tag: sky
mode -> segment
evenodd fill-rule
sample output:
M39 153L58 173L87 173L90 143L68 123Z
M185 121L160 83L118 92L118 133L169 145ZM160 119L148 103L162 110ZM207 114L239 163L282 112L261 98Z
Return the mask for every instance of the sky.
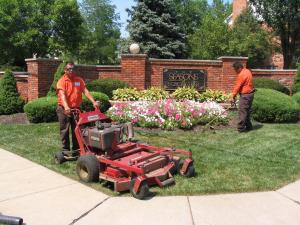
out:
M128 37L128 34L126 30L128 15L126 11L126 8L130 8L135 4L134 0L111 0L111 3L116 6L116 13L119 13L120 17L121 27L121 36L124 37ZM228 2L232 2L232 0L227 0ZM209 4L212 0L208 0Z

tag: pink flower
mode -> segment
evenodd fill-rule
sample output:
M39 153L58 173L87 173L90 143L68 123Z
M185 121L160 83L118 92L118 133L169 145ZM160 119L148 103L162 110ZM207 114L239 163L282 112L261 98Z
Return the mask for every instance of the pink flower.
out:
M180 120L181 119L181 115L180 114L176 114L175 118L176 120Z

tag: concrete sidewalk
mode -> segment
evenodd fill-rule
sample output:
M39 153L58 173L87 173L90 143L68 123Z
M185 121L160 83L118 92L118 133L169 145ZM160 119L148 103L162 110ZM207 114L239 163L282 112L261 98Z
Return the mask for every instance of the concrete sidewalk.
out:
M267 225L300 225L300 180L276 191L257 193L227 194L223 195L197 196L155 197L149 200L142 201L129 197L110 197L25 159L4 150L0 149L0 214L22 217L25 225L67 225L71 224L80 225L126 225L130 224L145 225Z

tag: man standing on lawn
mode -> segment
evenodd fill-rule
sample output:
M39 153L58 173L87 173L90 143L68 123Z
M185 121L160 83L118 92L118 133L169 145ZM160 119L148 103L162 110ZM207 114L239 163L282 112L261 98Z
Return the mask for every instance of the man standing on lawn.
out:
M79 152L79 146L74 132L76 127L75 120L71 112L72 109L79 109L82 102L82 92L90 100L95 108L100 105L95 101L93 97L87 89L84 82L82 78L79 77L74 74L75 66L73 62L68 62L65 67L64 74L59 80L57 84L56 89L58 97L58 101L57 114L60 126L60 138L61 138L63 154L70 156L78 156ZM72 135L72 151L70 151L69 129L71 128Z
M239 107L239 121L237 125L237 130L240 132L245 132L251 130L252 130L252 126L250 116L252 103L254 98L254 93L255 91L253 87L253 80L251 71L245 68L241 62L236 62L232 65L234 69L237 74L237 78L235 86L232 93L233 103L234 101L235 103L237 94L241 95L240 96Z

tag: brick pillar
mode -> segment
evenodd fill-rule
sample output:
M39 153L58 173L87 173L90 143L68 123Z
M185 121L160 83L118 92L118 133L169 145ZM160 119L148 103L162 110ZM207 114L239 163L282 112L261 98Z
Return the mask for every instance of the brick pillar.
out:
M147 55L143 54L123 54L125 55L121 55L121 74L122 80L128 83L132 86L140 90L144 90L146 87L146 66L148 58Z
M236 57L225 56L218 58L218 59L222 61L222 76L221 74L222 80L222 90L229 93L233 91L232 90L234 86L236 81L237 75L233 67L232 66L234 62L239 61L246 67L248 61L248 57Z
M25 59L26 63L27 63L28 81L28 101L30 101L47 95L47 91L48 92L53 81L54 75L59 65L62 61L61 60L51 59L34 58L32 59Z

